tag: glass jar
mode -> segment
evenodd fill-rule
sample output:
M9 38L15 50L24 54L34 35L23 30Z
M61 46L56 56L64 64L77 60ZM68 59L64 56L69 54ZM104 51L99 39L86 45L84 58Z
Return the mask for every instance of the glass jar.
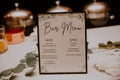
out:
M17 30L19 26L20 28L18 29L24 28L24 32L25 36L29 36L30 34L33 30L33 28L35 24L34 18L33 14L30 10L22 8L19 8L19 3L15 3L14 6L15 4L15 9L10 9L12 10L7 11L3 18L4 24L6 28L12 28L10 29L17 28Z
M0 25L0 54L6 51L8 48L7 42L5 34L5 29L3 25Z
M6 33L7 43L10 44L17 44L23 42L25 40L24 29L23 27L7 27L6 29Z

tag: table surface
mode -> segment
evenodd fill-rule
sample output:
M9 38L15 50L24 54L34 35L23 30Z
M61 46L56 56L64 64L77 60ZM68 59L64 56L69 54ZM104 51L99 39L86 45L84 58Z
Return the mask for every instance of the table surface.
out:
M1 54L0 55L0 72L7 69L12 68L19 64L20 60L23 59L28 52L35 51L37 53L38 53L37 46L36 47L37 41L37 31L36 33L37 26L34 31L30 36L26 37L24 42L20 43L21 44L8 45L8 49L5 53ZM93 68L92 61L95 60L91 58L93 57L91 57L88 60L88 70L87 74L55 74L47 75L39 74L39 64L37 64L35 71L35 75L30 77L25 76L25 71L22 72L17 74L18 76L16 80L117 80L117 79L111 76L104 73L100 72ZM89 44L88 43L88 48L93 48L97 47L99 42L116 41L120 41L120 35L119 37L120 31L120 25L116 25L112 26L98 28L95 28L87 29L87 41ZM91 56L93 54L89 55ZM0 80L2 80L1 78Z

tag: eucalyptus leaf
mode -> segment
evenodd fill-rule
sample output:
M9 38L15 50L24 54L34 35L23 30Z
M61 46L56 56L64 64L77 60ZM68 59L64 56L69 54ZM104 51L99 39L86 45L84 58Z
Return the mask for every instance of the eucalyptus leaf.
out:
M114 44L116 47L120 47L120 41L116 41L115 43L114 41Z
M113 43L112 41L108 41L107 44L108 49L109 48L115 45Z
M21 63L25 63L26 61L26 59L21 59L20 61Z
M90 49L87 49L87 53L92 53L94 52Z
M25 76L33 76L34 74L35 67L32 68L32 69L27 72L26 72Z
M38 56L38 54L37 54L33 52L32 54L34 54L37 58Z
M37 58L35 54L31 52L27 53L28 54L24 57L26 57L26 62L27 66L32 67L36 65Z
M25 57L27 58L32 57L36 57L36 55L31 52L27 53Z
M14 68L13 72L16 73L22 72L26 67L26 65L22 63L21 63L17 65L18 66Z
M5 70L0 73L0 76L9 76L12 72L13 69L7 69Z
M11 75L10 80L17 80L17 76L15 75L13 76L12 77Z
M32 57L27 57L26 61L27 60L26 62L27 66L32 67L36 66L36 63L37 59L38 58L34 57L30 56Z
M104 49L107 45L103 43L99 43L98 46L100 47L104 47Z
M111 41L107 41L107 45L112 44L114 43Z

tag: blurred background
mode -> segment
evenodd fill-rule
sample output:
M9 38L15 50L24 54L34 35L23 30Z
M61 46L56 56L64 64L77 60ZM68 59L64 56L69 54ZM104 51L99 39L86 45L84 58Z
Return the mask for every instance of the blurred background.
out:
M48 9L54 6L56 6L55 1L56 0L0 0L0 24L4 23L3 22L3 18L6 13L7 12L13 9L15 9L15 7L14 3L19 3L19 8L27 9L31 11L33 13L35 22L35 25L37 25L37 19L38 13L46 12ZM98 24L100 20L99 19L97 24L96 22L96 25L93 24L89 22L89 18L86 22L87 29L88 28L102 27L104 26L115 25L120 24L120 6L118 1L120 0L98 0L96 1L101 1L107 3L109 8L111 9L108 11L110 19L106 24L99 24L98 26ZM84 11L84 7L90 3L94 1L92 0L60 0L60 5L64 5L72 9L74 13L75 12ZM97 14L104 13L104 10L103 12L101 11ZM94 15L93 13L92 15Z

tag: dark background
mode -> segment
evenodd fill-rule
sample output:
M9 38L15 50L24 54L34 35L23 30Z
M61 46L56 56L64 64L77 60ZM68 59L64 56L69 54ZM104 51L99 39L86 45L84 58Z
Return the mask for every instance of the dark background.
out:
M12 10L10 9L15 9L14 3L18 2L19 4L19 8L24 8L30 10L33 14L35 16L35 20L37 21L37 17L38 13L42 12L46 12L49 8L55 6L55 0L0 0L0 24L2 24L3 17L7 11ZM111 9L110 12L111 15L115 15L115 19L111 22L111 26L112 25L120 24L120 7L119 0L96 0L99 1L103 1L107 3ZM64 5L70 7L74 12L83 11L83 7L90 2L92 2L92 0L59 0L61 1L61 5Z

